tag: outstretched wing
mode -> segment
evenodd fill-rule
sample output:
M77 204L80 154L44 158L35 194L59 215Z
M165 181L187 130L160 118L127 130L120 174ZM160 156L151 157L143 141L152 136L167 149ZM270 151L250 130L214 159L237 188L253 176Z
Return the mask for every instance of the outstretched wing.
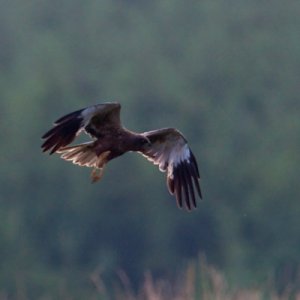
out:
M167 171L167 185L170 193L175 195L178 205L181 209L183 205L183 199L182 194L184 194L186 208L190 210L197 207L196 201L195 188L200 198L202 198L202 196L199 182L200 176L196 160L183 135L177 130L173 128L166 128L143 133L143 135L150 140L150 144L146 144L141 152L146 158L154 163L154 164L159 166L160 171L164 172Z
M47 132L41 137L45 140L42 146L43 152L50 151L51 154L71 143L75 138L83 129L92 136L97 138L101 137L101 133L105 128L118 127L120 126L120 109L121 107L119 103L104 103L102 104L94 105L68 114L58 119L54 124L53 128Z

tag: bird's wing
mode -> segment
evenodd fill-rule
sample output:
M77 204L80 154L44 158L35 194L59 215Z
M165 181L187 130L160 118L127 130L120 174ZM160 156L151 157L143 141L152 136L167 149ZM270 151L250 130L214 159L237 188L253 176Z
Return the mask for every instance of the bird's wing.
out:
M41 137L45 140L42 146L43 152L50 151L51 154L71 143L80 132L84 129L88 133L94 137L100 137L103 129L111 127L120 127L120 109L121 107L119 103L104 103L102 104L95 105L72 112L58 119L52 128Z
M200 198L202 198L202 196L199 182L200 176L196 159L188 145L186 140L178 130L171 128L166 128L143 133L143 135L150 140L150 144L146 144L141 152L145 157L159 167L160 171L164 172L167 171L167 185L170 193L176 197L177 203L180 208L183 206L183 197L185 200L186 209L190 210L196 207L196 201L195 188Z

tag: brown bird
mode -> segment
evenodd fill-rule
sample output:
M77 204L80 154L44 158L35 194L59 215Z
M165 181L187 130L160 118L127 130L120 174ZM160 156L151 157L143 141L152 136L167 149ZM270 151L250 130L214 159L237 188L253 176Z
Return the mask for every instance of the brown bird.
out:
M53 128L43 135L44 142L41 146L44 152L49 151L51 155L56 152L61 154L61 158L71 161L75 164L94 168L91 174L93 183L102 177L105 165L111 160L129 151L139 152L149 160L159 167L160 171L167 172L167 185L170 193L175 196L179 207L183 208L183 200L188 211L197 207L195 189L201 199L202 197L199 181L200 177L196 160L183 135L176 128L165 128L142 133L137 133L127 130L121 125L120 118L120 113L121 105L118 103L104 103L95 105L75 111L60 118L55 122ZM93 137L93 141L72 146L67 146L83 131Z

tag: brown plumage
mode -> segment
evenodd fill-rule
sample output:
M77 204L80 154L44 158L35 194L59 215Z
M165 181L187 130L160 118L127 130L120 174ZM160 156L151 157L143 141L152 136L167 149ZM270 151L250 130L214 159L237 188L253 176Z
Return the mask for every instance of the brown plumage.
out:
M43 152L60 153L62 158L70 161L81 166L93 167L92 176L93 183L102 177L105 165L111 160L129 151L139 152L149 160L159 166L160 171L167 172L167 184L169 192L176 197L178 207L183 208L183 198L185 206L189 211L197 206L196 201L197 195L202 198L199 182L200 176L196 160L183 135L177 130L173 128L167 128L141 133L136 133L123 128L120 121L120 111L121 107L119 103L105 103L92 106L73 112L62 117L55 122L53 128L43 135L44 142L42 145ZM83 130L94 139L89 142L73 146L68 146L76 137Z

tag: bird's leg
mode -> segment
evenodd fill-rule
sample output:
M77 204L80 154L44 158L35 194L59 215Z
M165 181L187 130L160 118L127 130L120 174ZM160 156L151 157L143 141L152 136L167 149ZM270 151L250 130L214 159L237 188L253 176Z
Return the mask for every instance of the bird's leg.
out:
M92 183L94 183L98 181L103 177L105 164L107 163L107 158L111 152L107 151L105 152L104 152L100 155L99 156L96 165L92 171L91 174Z
M92 170L91 174L91 178L93 184L94 183L98 181L103 177L104 171L104 164L103 166L99 168L100 167L96 167Z

